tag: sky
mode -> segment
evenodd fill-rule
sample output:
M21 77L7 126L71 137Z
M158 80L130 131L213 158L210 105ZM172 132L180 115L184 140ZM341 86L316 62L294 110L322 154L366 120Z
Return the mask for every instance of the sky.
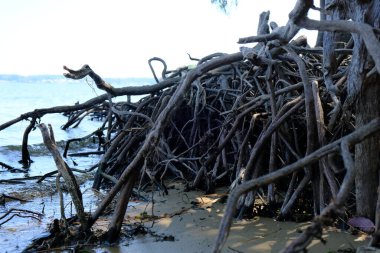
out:
M72 68L79 68L85 64L89 64L93 70L103 77L152 77L148 62L151 57L159 57L165 60L170 70L195 63L189 60L187 53L196 58L201 58L216 52L229 53L238 52L241 45L237 44L238 38L256 35L259 14L264 11L271 10L270 20L284 26L288 18L288 14L294 6L296 0L239 0L237 7L232 6L227 15L209 0L45 0L0 0L0 74L38 75L43 74L59 75L63 73L62 65ZM314 46L315 35L304 31L300 31L311 39L310 44ZM318 18L318 13L310 13L310 17ZM160 72L159 63L155 67ZM253 46L251 43L244 46Z

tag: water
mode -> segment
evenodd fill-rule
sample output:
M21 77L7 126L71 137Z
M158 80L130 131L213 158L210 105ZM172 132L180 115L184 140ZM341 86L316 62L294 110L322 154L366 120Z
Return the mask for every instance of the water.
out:
M150 236L138 237L133 241L110 247L100 246L92 252L184 252L209 252L214 242L224 206L219 201L215 201L208 195L199 195L198 203L203 203L205 208L194 207L191 200L196 198L197 193L180 191L176 189L169 189L170 197L162 196L155 201L154 209L156 215L162 215L166 217L156 221L152 231L158 234L174 235L175 241L160 242ZM11 201L0 205L0 217L11 208L17 208L44 213L40 221L30 218L15 217L8 222L0 226L0 252L20 252L31 243L31 239L40 237L47 229L48 224L54 219L60 219L59 201L55 189L55 178L53 177L38 185L35 180L29 180L23 185L0 184L0 193L14 196L18 194L20 198L27 196L32 197L32 202ZM44 108L62 105L73 105L76 101L83 102L95 96L102 94L99 90L94 91L84 80L78 81L68 81L61 78L39 78L31 80L27 79L1 81L0 75L0 124L16 118L21 114L39 108ZM227 244L232 247L226 248L225 252L261 252L278 251L282 249L288 239L298 237L298 230L306 228L304 224L298 225L291 223L279 223L272 220L259 218L252 221L244 221L233 224ZM42 175L56 169L53 159L46 151L42 152L42 138L38 129L31 133L29 141L31 147L33 163L28 171L24 173L12 173L0 167L0 179L21 178ZM22 135L28 124L26 120L0 132L0 161L18 168L22 167L18 162L21 158L20 146L22 141ZM93 131L99 126L100 122L84 120L78 128L64 131L59 128L66 122L66 118L59 114L43 116L42 122L52 124L57 140L66 140L71 138L84 136ZM327 248L322 248L314 242L310 252L326 252L368 243L344 233L329 233ZM92 181L88 180L81 184L81 188L86 212L94 211L99 201L91 188ZM88 169L99 160L100 156L66 158L68 164L79 169ZM143 79L128 79L124 80L107 80L116 87L128 85L143 85L155 83L151 80ZM136 204L136 208L128 208L128 214L131 222L135 221L133 217L145 210L145 204L141 205ZM70 198L65 193L66 217L70 217L76 211L69 205ZM166 214L179 213L185 209L189 208L188 212L168 218Z
M53 76L25 77L9 76L5 78L0 75L0 124L7 122L23 114L38 109L66 105L72 105L78 102L82 103L94 97L105 93L97 89L87 80L68 80L61 77ZM44 212L41 222L31 218L14 217L0 227L0 252L20 252L31 242L32 238L37 237L47 230L47 226L54 218L60 218L59 201L55 189L55 178L53 177L39 184L34 180L28 180L23 184L16 185L0 183L0 195L5 194L13 196L17 195L21 198L28 197L32 198L33 202L10 201L0 205L0 217L12 208L19 208L37 212ZM0 167L0 180L40 176L56 169L53 159L44 147L40 130L36 129L30 133L28 141L30 146L31 158L34 161L26 172L10 172L4 168ZM22 169L18 161L21 159L21 146L23 133L29 122L25 120L0 131L0 161L16 168ZM87 120L83 120L79 127L63 131L60 127L66 123L67 118L59 113L42 116L41 122L52 125L57 141L84 136L96 130L103 122ZM71 166L82 170L87 169L98 162L99 156L67 158L66 162ZM91 192L91 181L86 180L81 186L86 212L95 209L97 200ZM146 85L154 83L151 79L132 79L105 79L116 87ZM74 209L69 206L65 209L67 218L72 215ZM64 203L69 203L70 199L66 194ZM114 100L126 100L125 96ZM132 97L135 102L140 97ZM5 221L0 219L0 223Z
M36 109L65 105L73 105L77 102L82 103L98 95L104 94L104 92L98 89L92 84L90 80L70 80L58 77L46 77L42 76L38 78L19 78L15 80L2 80L0 75L0 125L19 116L24 113L32 111ZM71 129L65 132L59 129L68 119L60 114L50 114L43 117L41 122L52 124L57 140L64 140L79 136L83 136L95 130L100 124L93 121L84 120L79 128ZM0 146L15 145L21 145L22 141L22 134L29 123L28 121L22 121L6 129L0 131ZM115 87L147 85L153 83L152 79L144 78L132 78L128 79L105 79ZM42 143L42 138L38 129L30 133L28 144Z
M4 205L0 207L0 211L1 215L13 208L28 210L44 214L42 215L39 220L33 218L15 217L1 226L0 229L0 252L22 252L33 240L41 237L47 234L49 224L55 219L60 219L60 208L59 199L54 191L47 189L54 185L53 180L48 181L35 187L45 189L46 192L41 196L38 195L41 191L35 191L36 195L31 202L20 203L19 201L8 202ZM90 180L80 186L83 193L83 203L87 212L93 210L99 201L92 192ZM64 198L66 207L65 209L66 217L71 217L75 212L75 208L70 203L70 196L66 193L64 193ZM28 184L28 188L32 187ZM10 217L11 215L6 216Z

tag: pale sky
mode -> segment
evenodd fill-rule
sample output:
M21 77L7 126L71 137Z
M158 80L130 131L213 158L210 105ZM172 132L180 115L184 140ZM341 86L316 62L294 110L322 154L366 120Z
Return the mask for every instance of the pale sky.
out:
M197 59L216 52L231 53L238 52L241 45L236 43L240 37L256 35L259 14L263 11L271 10L270 20L275 21L280 25L285 25L289 12L294 6L296 0L239 0L238 4L227 16L208 0L44 0L0 0L0 74L19 74L24 75L47 74L61 74L63 65L73 68L78 68L87 63L99 74L104 77L152 77L147 61L150 57L162 57L171 69L194 63L188 59L187 52ZM313 12L311 17L316 18L318 14ZM309 38L314 37L308 33ZM309 42L314 46L314 41ZM301 34L307 34L305 30Z

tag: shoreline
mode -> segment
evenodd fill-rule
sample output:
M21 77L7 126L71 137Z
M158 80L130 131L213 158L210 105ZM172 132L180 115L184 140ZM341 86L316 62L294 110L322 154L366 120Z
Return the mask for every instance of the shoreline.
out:
M112 253L133 252L151 252L154 248L156 253L173 252L189 253L200 252L211 252L217 235L220 221L223 215L225 204L220 200L225 197L226 188L219 188L215 194L205 194L200 191L185 192L183 183L174 182L169 185L169 194L164 196L158 191L153 192L153 205L151 200L147 202L136 200L130 202L123 223L123 236L117 243L107 246L101 241L97 246L83 247L90 252L108 252ZM234 220L229 237L222 252L251 252L255 253L272 252L278 252L301 234L311 222L304 222L300 223L277 221L271 218L257 217L252 219ZM323 238L328 242L324 244L315 238L308 248L308 252L314 253L325 252L335 252L350 249L354 252L357 247L366 245L371 237L363 233L353 235L346 231L342 231L332 227L324 229ZM28 229L37 233L32 237L28 237L29 242L18 243L25 246L31 243L31 239L42 235L47 231L47 227L54 219L60 217L58 209L54 211L46 209L46 214L42 222L19 220L4 226L0 227L0 234L5 235L11 233L12 237L25 235ZM47 207L53 203L58 203L58 195L55 193L36 197L29 204L16 201L8 202L7 206L38 206L45 201ZM86 205L87 211L95 208L97 202L102 198L90 189L88 182L83 185L84 193L89 201ZM104 214L95 224L92 230L95 234L101 234L107 230L111 217ZM142 196L148 199L152 199L152 192L141 192ZM15 247L11 252L20 252L24 249ZM66 195L64 203L69 203L69 199ZM46 202L50 198L51 203Z
M152 213L152 203L128 206L127 212L123 225L124 229L130 224L142 223L150 232L145 235L138 235L131 239L120 240L120 244L109 247L97 247L94 252L110 252L114 253L131 252L152 252L152 248L156 253L173 252L189 253L200 252L211 252L217 235L220 221L224 211L225 204L220 202L220 198L224 197L225 188L219 189L217 193L207 195L199 191L184 192L182 184L174 183L167 196L155 194L155 202ZM230 233L223 252L250 252L254 253L273 252L278 252L301 234L311 222L300 222L302 223L276 221L271 218L255 217L248 220L234 220ZM334 252L341 250L352 249L354 253L357 247L367 245L370 237L362 232L355 236L346 231L342 231L332 227L324 229L323 238L328 242L324 244L316 238L307 249L309 253ZM103 219L101 227L106 225ZM169 241L162 238L169 238ZM145 215L140 215L145 212Z

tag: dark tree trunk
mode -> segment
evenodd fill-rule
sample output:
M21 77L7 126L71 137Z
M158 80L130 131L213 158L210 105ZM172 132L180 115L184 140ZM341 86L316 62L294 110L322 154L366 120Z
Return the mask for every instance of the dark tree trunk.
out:
M379 183L380 153L380 135L377 134L370 138L355 146L355 166L357 171L355 180L356 186L356 205L357 215L365 216L373 220L375 219L376 204L377 194L377 190ZM377 78L373 78L373 80L368 80L363 84L369 87L364 87L362 92L359 96L356 106L356 125L361 126L369 122L370 120L380 116L380 78L378 75Z
M133 190L133 187L137 178L138 173L134 172L133 172L122 189L115 209L114 214L109 227L108 230L108 236L107 240L111 243L116 241L119 237L122 225L129 201L131 195Z
M35 126L36 122L36 118L34 117L33 117L30 122L29 126L25 129L23 137L22 146L22 160L19 162L23 164L23 168L29 168L31 164L31 162L33 162L30 157L30 154L28 148L28 138L30 133Z
M354 44L352 60L350 71L348 78L348 92L349 100L356 101L355 105L356 125L357 129L375 118L380 116L380 88L379 84L380 78L377 73L369 77L368 74L373 66L372 60L368 55L362 39L359 35L355 34L353 37ZM357 215L364 216L374 220L375 218L377 193L377 189L379 184L378 173L380 166L380 153L379 134L378 134L355 146L355 161L356 175L355 179L356 205L356 209ZM347 13L353 21L367 23L375 27L379 28L380 12L380 0L370 1L358 1L347 1L345 5L348 9Z

